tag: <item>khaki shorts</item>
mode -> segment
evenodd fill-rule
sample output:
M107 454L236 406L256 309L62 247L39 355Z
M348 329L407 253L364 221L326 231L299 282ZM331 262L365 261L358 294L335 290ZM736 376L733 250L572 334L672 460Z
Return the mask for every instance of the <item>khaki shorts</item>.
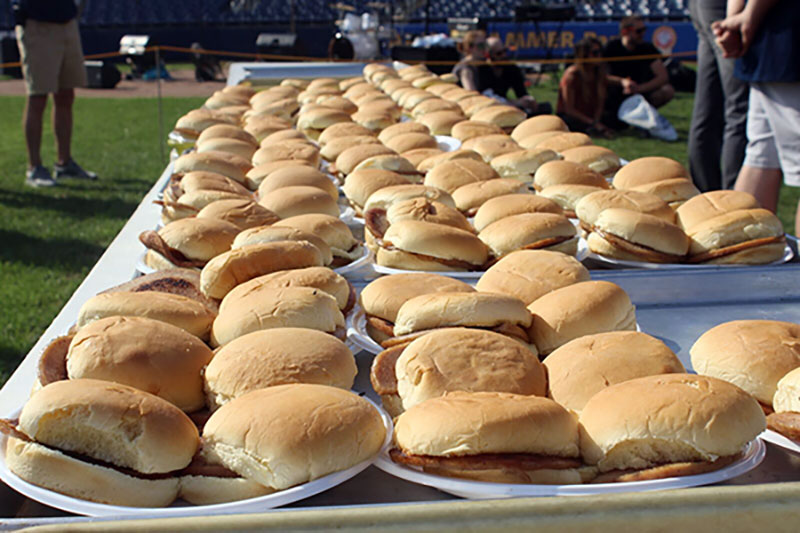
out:
M748 141L744 164L751 167L782 170L785 184L793 186L800 186L800 82L778 83L758 83L752 82L750 92L747 125L747 135Z
M76 18L64 24L44 22L29 19L24 26L16 26L16 34L28 95L39 95L57 92L61 90L87 86L87 80L77 20Z

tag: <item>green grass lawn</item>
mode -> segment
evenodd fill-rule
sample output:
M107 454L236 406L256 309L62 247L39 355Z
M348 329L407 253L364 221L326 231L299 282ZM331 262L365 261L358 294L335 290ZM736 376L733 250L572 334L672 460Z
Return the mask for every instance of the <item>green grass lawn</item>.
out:
M21 129L23 97L0 97L0 280L0 328L0 383L4 382L59 311L128 218L164 167L160 154L157 103L155 99L79 99L75 106L74 156L84 166L97 172L102 178L96 182L69 181L53 189L31 189L23 185L26 158ZM610 141L597 141L629 159L648 155L665 155L686 163L686 139L692 102L691 95L682 94L662 110L680 133L680 141L667 143L626 134ZM181 114L202 104L203 98L164 99L164 125L167 132ZM800 189L783 190L780 215L788 232L792 229L794 210ZM555 103L555 81L550 79L531 89L539 100ZM43 142L43 158L47 165L52 165L55 156L48 114Z

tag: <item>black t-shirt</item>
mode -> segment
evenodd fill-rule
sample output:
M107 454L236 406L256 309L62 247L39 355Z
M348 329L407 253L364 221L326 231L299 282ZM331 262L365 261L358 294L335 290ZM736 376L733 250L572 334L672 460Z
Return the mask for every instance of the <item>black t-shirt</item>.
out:
M479 91L482 92L487 89L491 88L495 94L505 98L509 90L513 90L517 99L528 94L525 84L524 76L520 68L516 65L512 64L504 65L498 67L500 74L496 74L494 68L488 65L481 65L478 69L478 79Z
M630 78L638 84L646 83L651 80L654 76L650 66L655 59L637 59L639 60L621 61L617 60L608 62L608 70L609 74L623 78ZM630 50L623 45L620 39L613 39L608 42L604 51L604 57L609 58L643 56L660 55L660 52L652 44L647 42L636 45L634 49Z
M743 57L736 62L735 73L736 77L742 80L752 82L796 82L800 80L800 0L781 0L767 14L750 47Z

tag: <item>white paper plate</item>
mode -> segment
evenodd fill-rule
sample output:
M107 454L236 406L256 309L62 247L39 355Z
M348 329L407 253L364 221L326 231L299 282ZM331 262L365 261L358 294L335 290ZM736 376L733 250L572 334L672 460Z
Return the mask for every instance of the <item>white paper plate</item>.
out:
M764 265L755 265L733 264L728 265L706 264L659 263L643 262L618 259L603 256L590 251L586 257L614 268L635 268L659 270L664 269L677 269L688 270L707 269L713 267L734 267L777 265L785 263L793 259L794 253L788 243L785 247L784 254L780 259Z
M344 222L348 224L352 222L356 215L355 211L352 206L339 203L339 208L340 214L339 218Z
M507 484L473 481L441 476L425 473L413 467L396 464L390 458L387 450L381 453L375 463L378 468L390 474L410 482L426 485L463 498L478 499L543 496L574 496L647 491L681 488L712 484L739 476L757 467L765 456L765 445L757 438L747 446L744 456L739 460L717 471L702 474L661 479L648 481L566 485Z
M435 135L439 148L445 152L449 152L457 150L461 147L461 141L455 138L450 136L440 135Z
M183 502L176 503L166 508L148 508L117 506L92 502L64 495L29 483L18 477L8 469L5 462L6 436L0 433L0 479L21 494L46 505L68 512L90 516L136 516L141 517L202 516L217 514L260 512L304 499L328 490L354 477L373 463L373 459L364 461L344 471L336 472L304 484L300 485L269 495L222 504L192 506ZM363 397L379 411L387 433L380 453L386 453L391 443L393 431L391 418L369 398Z
M768 429L758 436L760 439L798 454L800 454L800 444L772 430Z
M333 269L338 274L343 275L352 272L370 264L372 257L371 251L365 246L361 245L362 250L360 256L349 264ZM156 271L156 270L146 264L145 261L146 250L140 254L140 255L136 263L136 270L142 274L150 274Z
M392 275L390 274L423 273L428 273L437 274L460 279L479 279L486 271L414 271L383 266L376 263L372 267L376 273ZM584 239L579 238L578 249L575 257L579 262L586 258L589 253L588 247Z
M347 338L357 347L373 354L377 354L385 349L369 336L366 327L366 316L364 311L360 306L356 305L348 316L346 321L347 331Z

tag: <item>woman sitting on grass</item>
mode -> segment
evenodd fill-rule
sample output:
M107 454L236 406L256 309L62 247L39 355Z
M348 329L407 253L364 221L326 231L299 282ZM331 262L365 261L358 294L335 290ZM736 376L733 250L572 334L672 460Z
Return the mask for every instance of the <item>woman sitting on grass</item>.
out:
M599 40L593 37L587 37L578 42L575 47L575 57L577 61L567 68L559 84L557 108L557 113L567 124L572 131L584 132L593 135L601 135L608 138L612 135L611 130L601 121L606 97L606 68L603 62L584 60L602 57L602 46Z

